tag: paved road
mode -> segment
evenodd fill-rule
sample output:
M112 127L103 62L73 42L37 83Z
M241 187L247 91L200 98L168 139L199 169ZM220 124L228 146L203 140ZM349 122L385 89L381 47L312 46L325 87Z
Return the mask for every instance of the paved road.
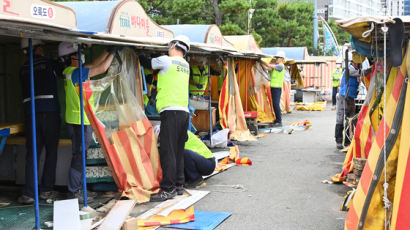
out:
M297 121L310 120L313 126L312 130L295 132L291 135L285 134L270 134L266 137L262 138L256 143L240 147L241 157L251 157L254 166L237 166L207 180L207 186L201 189L212 191L209 195L196 204L194 208L203 211L231 212L232 216L220 225L217 229L222 230L235 229L276 229L280 230L295 229L329 230L336 229L343 229L346 213L338 211L347 188L342 185L336 185L322 184L321 181L330 177L341 170L341 165L344 159L344 154L336 151L333 138L334 128L335 112L329 110L322 112L309 112L295 111L291 114L284 116L284 125ZM232 185L240 185L244 188L233 188Z

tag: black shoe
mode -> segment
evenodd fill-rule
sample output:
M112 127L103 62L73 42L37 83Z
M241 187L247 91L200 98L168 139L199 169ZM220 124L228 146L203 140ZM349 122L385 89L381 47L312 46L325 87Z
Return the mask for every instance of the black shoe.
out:
M183 195L184 193L184 188L181 184L181 186L176 186L176 189L177 195Z
M276 123L277 122L273 123L273 125L271 126L276 127L282 127L282 122L278 122Z
M58 198L59 193L56 191L49 191L45 192L41 192L39 196L40 199L45 200L56 200L57 196Z
M17 198L18 203L25 205L30 205L35 203L35 200L33 198L26 195L20 195L22 196L18 197L18 200Z
M67 197L69 199L73 199L77 198L79 203L82 204L84 203L84 199L83 192L84 191L80 190L74 194L70 194L70 192ZM91 202L95 199L94 198L87 195L87 203Z
M192 181L191 181L188 183L186 185L187 188L194 188L202 184L204 181L201 175L200 177L199 177L196 179Z
M343 149L344 148L342 143L336 143L336 148L339 149Z
M176 188L168 192L164 190L161 189L159 193L151 195L150 201L153 202L161 202L172 198L176 196L177 194Z

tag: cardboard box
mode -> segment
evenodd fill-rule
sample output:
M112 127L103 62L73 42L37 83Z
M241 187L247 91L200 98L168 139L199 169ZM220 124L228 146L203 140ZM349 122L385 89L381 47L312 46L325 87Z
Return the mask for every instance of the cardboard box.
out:
M210 116L209 110L195 110L195 112L196 116L191 118L192 123L196 129L200 132L209 132L210 128ZM216 123L216 109L213 107L211 108L212 112L212 127L214 127Z

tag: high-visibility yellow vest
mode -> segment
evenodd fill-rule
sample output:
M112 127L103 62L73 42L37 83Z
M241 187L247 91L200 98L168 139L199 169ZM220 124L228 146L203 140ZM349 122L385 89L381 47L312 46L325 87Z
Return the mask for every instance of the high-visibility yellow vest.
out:
M270 72L271 81L270 84L271 87L282 88L284 80L285 69L282 63L277 65L282 65L283 67L282 71L278 72L280 71L275 70L275 69Z
M332 73L333 88L334 87L338 87L339 84L342 76L342 69L338 68Z
M196 136L192 132L188 131L188 139L186 143L185 141L185 149L187 149L197 153L202 156L208 159L213 157L213 154L205 144Z
M167 72L163 74L159 71L158 78L157 88L158 93L156 99L157 99L156 106L159 112L164 108L170 106L179 106L188 107L188 101L189 79L189 65L182 57L178 56L170 57L171 61L171 65Z
M193 95L203 95L208 83L209 67L207 66L205 66L204 70L201 72L199 68L199 66L192 66L191 71L192 69L192 78L193 82L197 84L201 84L202 86L203 87L199 88L195 85L190 84L189 86L190 92ZM194 90L204 90L199 92L197 91L192 91Z
M65 113L65 119L66 123L79 125L81 124L80 101L79 96L77 93L76 87L74 85L72 81L72 74L74 70L78 68L79 67L74 67L70 66L66 68L65 68L63 72L64 76L65 74L64 87L66 96L65 97L66 106ZM84 111L84 123L85 125L89 125L90 123L87 116ZM91 96L90 102L94 110L94 98L95 97Z

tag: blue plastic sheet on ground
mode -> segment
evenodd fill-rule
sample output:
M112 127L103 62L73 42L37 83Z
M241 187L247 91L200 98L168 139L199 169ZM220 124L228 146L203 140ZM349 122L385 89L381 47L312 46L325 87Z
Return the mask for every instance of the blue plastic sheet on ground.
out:
M184 224L179 224L163 226L164 227L177 228L182 229L203 230L212 230L214 229L226 219L230 216L232 215L232 213L220 212L213 212L201 211L195 210L194 213L195 217L195 221L186 223Z

